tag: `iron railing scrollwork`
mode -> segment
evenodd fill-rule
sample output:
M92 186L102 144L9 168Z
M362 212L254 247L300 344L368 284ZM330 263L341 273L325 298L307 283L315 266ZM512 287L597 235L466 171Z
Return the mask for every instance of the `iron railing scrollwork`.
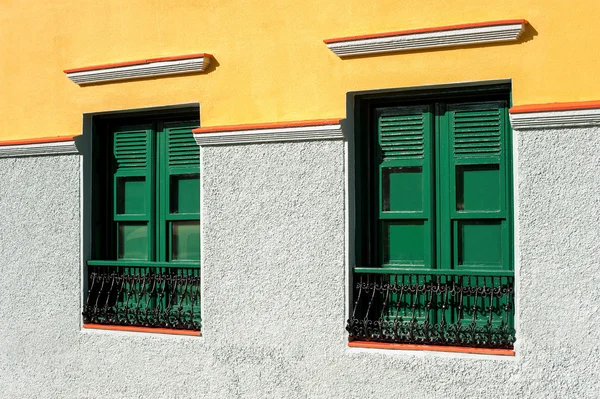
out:
M84 323L194 330L199 331L201 327L200 304L200 277L198 268L111 267L89 266L88 293L83 313Z
M514 308L514 276L453 275L439 274L406 274L395 271L390 273L354 273L354 292L352 312L346 328L352 340L413 344L438 345L512 349L515 341L515 333L513 320Z

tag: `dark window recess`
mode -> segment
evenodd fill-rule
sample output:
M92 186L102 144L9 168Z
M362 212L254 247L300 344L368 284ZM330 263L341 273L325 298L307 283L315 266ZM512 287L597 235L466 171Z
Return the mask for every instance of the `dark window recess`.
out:
M360 128L356 137L357 266L353 273L353 310L347 328L352 340L512 349L515 338L514 325L514 281L512 240L511 141L507 112L508 93L481 94L475 98L442 96L413 104L378 100L360 100L357 124Z
M83 314L85 323L90 323L197 330L201 327L200 304L200 222L199 184L200 174L199 149L190 130L198 126L198 121L193 119L155 118L110 120L99 122L93 139L92 228L92 260L88 261L88 291Z

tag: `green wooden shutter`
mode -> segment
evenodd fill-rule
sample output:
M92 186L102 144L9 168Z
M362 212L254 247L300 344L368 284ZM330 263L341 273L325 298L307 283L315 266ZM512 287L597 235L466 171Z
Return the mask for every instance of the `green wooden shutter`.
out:
M190 121L185 123L167 123L164 128L165 148L166 159L163 163L163 169L165 178L162 183L164 196L162 203L165 204L161 214L164 219L167 230L167 235L166 239L168 251L166 255L166 261L200 261L200 161L199 148L193 137L192 129L199 125L199 121Z
M505 101L492 101L448 104L446 108L447 132L442 135L442 147L448 150L441 153L441 165L446 174L441 176L442 190L442 206L441 246L447 246L442 249L441 268L450 268L467 272L471 270L510 270L509 179L508 161L509 157L508 136L507 105Z
M154 199L152 152L152 127L149 123L142 125L117 126L113 138L113 152L115 165L113 183L114 202L113 207L114 211L113 218L115 223L116 235L117 259L129 259L152 260L153 254L153 197Z
M432 217L432 114L430 105L417 106L393 107L377 109L378 178L374 179L378 182L378 217L380 265L387 267L420 267L427 269L432 267L433 259L433 243L434 221Z

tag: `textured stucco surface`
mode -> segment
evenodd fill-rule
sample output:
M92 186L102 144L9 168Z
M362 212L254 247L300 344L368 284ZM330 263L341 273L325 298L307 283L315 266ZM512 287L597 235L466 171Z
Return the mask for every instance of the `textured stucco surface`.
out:
M429 398L526 397L565 398L598 397L600 361L600 313L597 299L600 283L598 219L600 215L599 166L600 131L591 129L516 132L519 207L519 342L517 358L351 350L345 345L345 233L344 142L337 140L202 148L203 198L203 338L80 330L80 273L79 156L0 159L0 396L9 398L54 397L108 398L138 397L273 398L358 398L381 397Z

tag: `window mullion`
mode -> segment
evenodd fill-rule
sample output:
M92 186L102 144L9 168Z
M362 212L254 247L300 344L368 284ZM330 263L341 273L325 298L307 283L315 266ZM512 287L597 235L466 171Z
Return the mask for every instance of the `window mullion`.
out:
M451 191L451 170L450 159L451 153L450 138L448 120L445 110L445 104L439 102L436 106L436 136L437 140L436 163L437 177L436 193L438 216L436 223L436 233L438 251L437 258L437 264L439 269L450 269L452 264L451 253L452 255L452 223L449 212Z
M155 232L156 242L155 247L157 252L157 256L156 260L163 262L168 261L167 257L166 238L166 225L165 209L167 202L166 197L167 185L168 183L167 174L166 137L164 130L164 124L161 122L156 122L156 135L157 149L154 157L156 164L156 188L155 192L156 204L155 213L156 217Z

